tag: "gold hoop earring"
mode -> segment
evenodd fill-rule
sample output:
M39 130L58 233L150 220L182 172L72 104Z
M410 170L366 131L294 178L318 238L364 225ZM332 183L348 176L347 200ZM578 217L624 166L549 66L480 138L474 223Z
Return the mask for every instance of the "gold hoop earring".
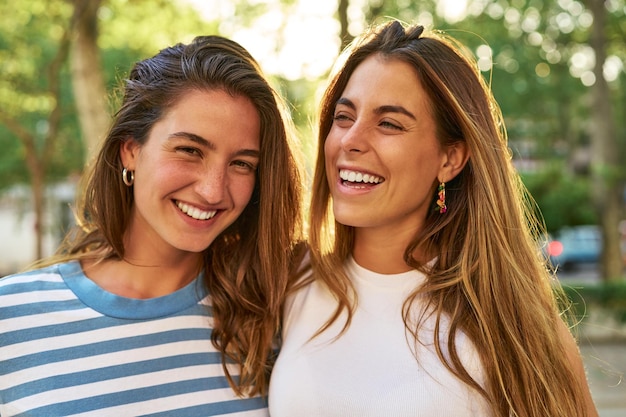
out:
M122 173L122 179L125 185L129 187L133 185L134 181L134 171L123 168Z

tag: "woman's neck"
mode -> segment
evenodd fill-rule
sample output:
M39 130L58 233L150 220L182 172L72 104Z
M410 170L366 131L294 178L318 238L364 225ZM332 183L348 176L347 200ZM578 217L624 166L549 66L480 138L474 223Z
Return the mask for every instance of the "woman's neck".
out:
M130 258L119 260L110 259L99 262L84 261L82 265L87 277L107 291L117 295L129 298L146 299L168 295L182 288L194 280L201 270L203 264L201 254L190 254L188 258L179 260L174 263L168 263L155 257L151 263Z
M406 272L412 269L405 261L404 256L407 248L414 237L415 231L409 230L394 232L362 228L355 228L353 249L352 254L357 264L371 271L383 274L393 274ZM420 262L427 262L432 258L432 254L423 254L418 251L414 251L413 257Z
M404 255L408 242L396 236L392 236L382 233L376 233L370 230L360 229L355 229L354 244L352 254L357 264L371 271L383 274L391 274L405 272L411 269L404 260Z

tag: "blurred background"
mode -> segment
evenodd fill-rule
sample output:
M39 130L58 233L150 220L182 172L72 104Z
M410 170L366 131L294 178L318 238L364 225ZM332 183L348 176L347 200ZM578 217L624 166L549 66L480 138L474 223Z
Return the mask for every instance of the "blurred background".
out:
M626 367L626 9L625 0L372 0L251 0L22 0L18 2L0 0L0 277L21 270L35 260L52 253L73 221L72 208L81 175L106 131L119 100L119 88L133 63L177 42L188 42L196 35L219 34L236 39L256 57L278 91L287 98L311 171L315 141L316 103L335 59L343 48L369 24L390 16L447 32L469 46L505 115L512 158L546 222L547 234L540 237L540 247L550 259L571 301L571 310L579 321L577 328L594 395L602 416L626 416L626 384L622 381Z

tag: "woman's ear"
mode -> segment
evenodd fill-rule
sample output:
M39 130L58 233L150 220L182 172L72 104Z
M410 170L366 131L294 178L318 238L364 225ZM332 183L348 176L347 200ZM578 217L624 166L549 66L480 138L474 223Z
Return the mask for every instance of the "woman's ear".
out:
M133 137L129 137L120 144L120 157L123 167L129 170L134 171L136 166L136 161L139 154L140 149L140 145Z
M462 170L465 166L470 156L466 142L462 141L457 141L446 147L445 152L446 155L444 164L441 168L438 177L440 181L448 182L455 178Z

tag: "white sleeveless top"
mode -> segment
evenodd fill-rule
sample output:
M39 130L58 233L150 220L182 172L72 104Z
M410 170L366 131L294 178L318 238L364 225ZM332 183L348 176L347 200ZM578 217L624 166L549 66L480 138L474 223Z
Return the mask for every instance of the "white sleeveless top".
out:
M358 305L350 326L345 333L333 341L340 332L345 321L341 316L330 328L314 339L308 340L327 321L337 304L326 288L317 281L299 291L287 301L283 331L283 344L271 378L269 397L269 408L271 417L408 417L491 416L488 405L480 394L463 383L447 370L438 358L433 343L434 318L427 319L422 326L420 336L423 344L414 344L402 321L402 305L409 294L425 279L424 275L415 270L399 274L385 275L372 272L361 267L351 257L346 264L346 269L354 284L358 297ZM456 338L458 352L465 367L479 383L483 382L481 366L473 344L460 332ZM443 333L447 332L447 321L443 321Z

